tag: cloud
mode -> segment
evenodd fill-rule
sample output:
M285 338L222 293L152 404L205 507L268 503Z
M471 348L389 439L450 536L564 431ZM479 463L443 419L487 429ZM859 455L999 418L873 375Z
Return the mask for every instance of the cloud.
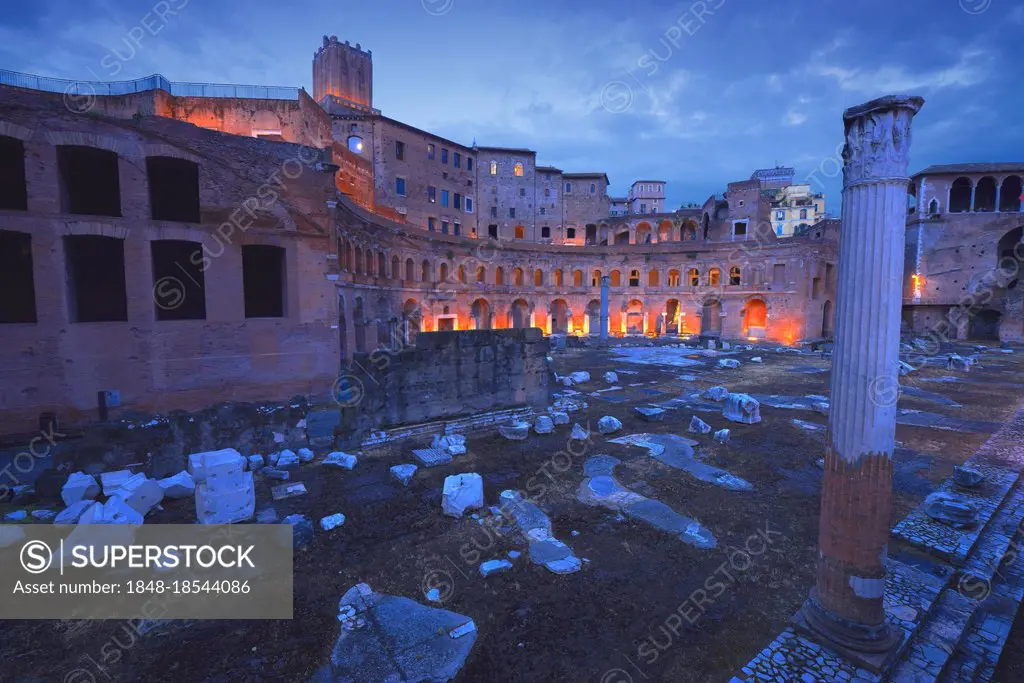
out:
M883 66L872 69L823 64L810 64L805 68L808 75L832 79L842 90L864 94L918 90L924 91L975 86L986 81L990 75L992 59L988 53L979 49L962 50L957 63L943 68L914 72L903 66Z
M791 126L799 126L806 122L808 117L803 113L790 109L783 118L783 124Z

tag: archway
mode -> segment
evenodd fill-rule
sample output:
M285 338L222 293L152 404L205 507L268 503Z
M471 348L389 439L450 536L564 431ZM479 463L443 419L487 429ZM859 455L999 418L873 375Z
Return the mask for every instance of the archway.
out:
M491 307L487 300L481 298L475 300L471 306L471 316L475 322L475 329L480 330L487 330L491 329Z
M636 226L635 235L636 233L635 244L648 244L652 242L653 238L652 226L646 222L642 222Z
M682 231L682 240L696 241L697 237L697 226L693 221L687 220L683 226Z
M828 299L823 306L822 337L828 340L833 337L833 303Z
M666 334L674 334L678 335L680 332L680 302L676 299L670 299L666 302L665 329Z
M416 337L420 331L422 326L422 314L418 302L414 299L409 299L404 303L402 314L403 318L404 334L407 345L415 345Z
M401 280L401 269L400 260L398 256L393 256L391 260L391 265L390 276L392 279Z
M703 302L701 314L701 323L700 334L703 336L721 336L721 329L722 325L721 316L721 302L717 299L710 299Z
M430 264L428 260L423 260L421 266L421 282L428 283L432 282L432 275L431 268Z
M673 227L671 221L667 220L664 220L659 223L658 230L658 242L667 242L672 240Z
M753 299L747 302L743 312L743 336L751 337L764 338L765 336L767 320L767 307L765 302L760 299Z
M411 282L415 280L415 264L412 258L406 259L405 270L405 280Z
M980 179L977 184L975 191L974 206L974 211L981 212L991 212L996 210L996 181L992 176L987 176Z
M626 310L626 333L632 335L642 335L644 332L644 326L643 322L644 310L643 303L638 300L633 300L628 303Z
M948 205L948 209L950 213L967 212L971 210L971 203L972 183L967 177L961 177L954 180L950 190Z
M616 245L629 244L629 231L619 232L615 237L614 242Z
M1022 180L1020 176L1009 176L1002 181L1000 190L999 211L1004 212L1019 212L1021 208L1022 186Z
M586 316L588 323L588 331L591 336L599 336L601 327L600 326L600 301L595 299L587 303L586 312Z
M550 312L551 334L567 334L569 330L569 324L568 305L564 299L557 299L551 302L549 313Z
M529 307L526 301L522 299L517 299L511 305L509 311L509 328L518 329L529 327L530 323L529 317Z
M362 297L356 297L354 301L353 319L354 323L355 349L355 353L362 353L366 351L366 319Z

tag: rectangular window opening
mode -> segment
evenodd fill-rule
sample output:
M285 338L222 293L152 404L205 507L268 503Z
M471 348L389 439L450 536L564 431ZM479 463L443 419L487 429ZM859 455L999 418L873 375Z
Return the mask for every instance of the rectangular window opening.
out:
M104 322L127 321L127 299L125 277L124 243L122 239L112 237L89 235L71 235L64 237L65 254L68 273L69 297L71 304L71 321L76 322Z
M154 283L153 294L157 321L188 320L206 320L205 293L205 282L201 256L202 252L202 243L180 240L153 240L151 244Z
M0 292L4 292L0 299L0 323L36 323L37 319L34 284L34 276L30 234L12 231L0 230Z
M188 160L169 157L147 157L146 162L151 211L151 215L154 220L200 223L200 207L198 165Z
M63 213L121 217L121 207L117 154L107 150L84 146L58 145L57 150L58 168L60 179L61 204Z
M283 248L267 245L242 245L243 267L243 285L245 318L284 317L285 252Z

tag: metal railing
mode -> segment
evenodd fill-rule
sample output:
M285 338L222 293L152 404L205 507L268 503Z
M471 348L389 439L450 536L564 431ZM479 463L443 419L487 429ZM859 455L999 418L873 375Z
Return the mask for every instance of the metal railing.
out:
M159 74L133 80L104 82L100 81L79 81L41 76L0 69L0 84L28 89L68 94L107 96L126 95L158 89L164 90L175 96L190 97L263 99L297 100L300 87L171 82Z

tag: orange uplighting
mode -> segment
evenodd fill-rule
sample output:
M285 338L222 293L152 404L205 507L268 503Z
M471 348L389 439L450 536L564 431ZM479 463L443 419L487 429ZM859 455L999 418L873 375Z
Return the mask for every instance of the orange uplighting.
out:
M915 298L920 298L922 294L924 282L924 277L918 273L914 273L911 277L913 288L913 294Z

